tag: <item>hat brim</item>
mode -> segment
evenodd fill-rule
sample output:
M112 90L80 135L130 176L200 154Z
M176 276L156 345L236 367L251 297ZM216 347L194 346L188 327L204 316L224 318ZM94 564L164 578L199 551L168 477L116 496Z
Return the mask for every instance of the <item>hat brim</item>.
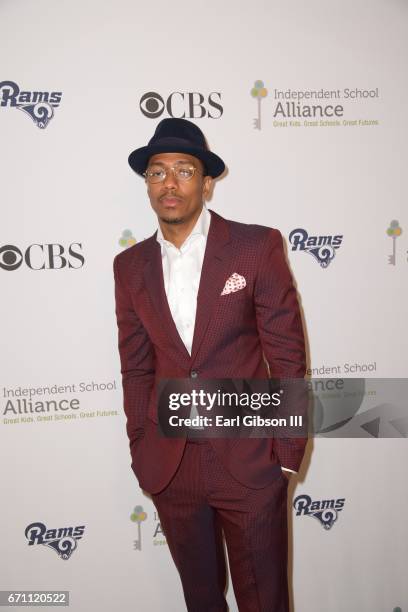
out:
M138 174L142 176L146 169L149 160L151 156L160 153L186 153L195 157L201 160L205 166L206 170L206 174L214 178L219 176L225 171L225 165L222 159L213 152L183 144L179 139L172 139L174 142L159 143L139 148L135 150L129 155L128 162L132 169Z

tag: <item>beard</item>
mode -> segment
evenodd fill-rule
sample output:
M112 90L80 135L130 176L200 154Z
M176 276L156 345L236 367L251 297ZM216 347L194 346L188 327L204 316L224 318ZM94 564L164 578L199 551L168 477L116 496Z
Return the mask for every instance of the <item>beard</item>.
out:
M180 224L184 222L186 220L182 217L174 218L160 217L160 220L167 224L172 225Z

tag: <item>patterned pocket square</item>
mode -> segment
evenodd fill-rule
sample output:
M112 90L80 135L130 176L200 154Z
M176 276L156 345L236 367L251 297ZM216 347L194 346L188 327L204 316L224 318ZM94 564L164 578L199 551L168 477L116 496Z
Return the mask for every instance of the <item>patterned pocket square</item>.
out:
M234 272L227 280L223 289L220 295L226 295L231 293L236 292L246 287L246 281L244 277Z

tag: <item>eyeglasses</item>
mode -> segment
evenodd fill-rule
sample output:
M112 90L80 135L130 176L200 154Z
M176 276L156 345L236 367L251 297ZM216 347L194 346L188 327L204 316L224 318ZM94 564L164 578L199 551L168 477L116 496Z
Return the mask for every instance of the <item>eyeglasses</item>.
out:
M164 181L166 177L169 170L173 172L174 177L178 180L183 181L188 181L193 178L196 171L200 171L197 168L189 163L185 163L181 162L166 170L164 167L154 164L147 169L143 174L143 175L149 183L158 183Z

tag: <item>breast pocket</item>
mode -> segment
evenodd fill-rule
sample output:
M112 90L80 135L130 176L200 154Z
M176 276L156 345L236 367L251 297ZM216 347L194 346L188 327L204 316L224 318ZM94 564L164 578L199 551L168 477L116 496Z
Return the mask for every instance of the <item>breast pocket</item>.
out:
M218 299L218 303L222 305L225 304L229 304L233 305L237 303L243 302L250 299L250 297L245 289L243 289L224 295L220 295Z

